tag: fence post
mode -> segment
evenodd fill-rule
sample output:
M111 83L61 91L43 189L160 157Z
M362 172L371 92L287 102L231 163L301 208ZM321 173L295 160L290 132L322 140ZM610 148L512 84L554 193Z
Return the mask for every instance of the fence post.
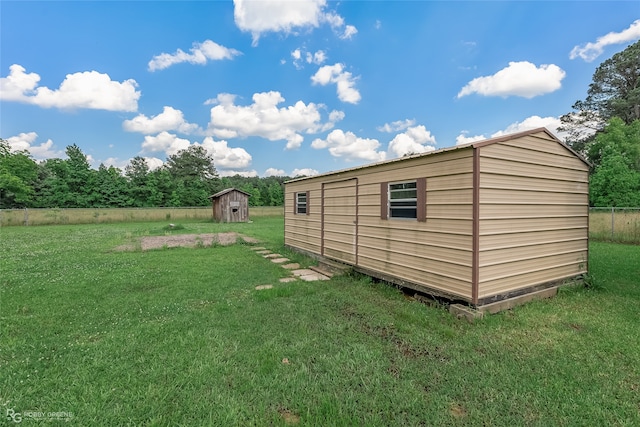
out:
M615 216L614 211L615 213L614 209L616 208L612 207L611 210L611 239L613 242L614 238L614 219L615 221L614 214Z
M28 210L25 206L24 211L24 225L27 226L29 225L29 217Z

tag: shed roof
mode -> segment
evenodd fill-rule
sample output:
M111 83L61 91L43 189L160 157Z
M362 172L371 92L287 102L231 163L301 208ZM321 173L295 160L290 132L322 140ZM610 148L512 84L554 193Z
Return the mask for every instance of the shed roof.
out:
M583 157L559 139L550 131L544 127L533 129L492 138L440 149L433 151L403 157L354 167L301 178L297 178L287 181L287 183L320 177L328 176L356 170L368 168L384 164L394 163L425 156L437 155L444 152L474 148L478 148L497 143L507 141L542 132L546 133L550 137L568 150L587 165L592 166Z
M235 191L242 193L248 196L251 196L251 194L245 191L236 189L237 188L228 188L212 195L208 196L209 199L217 198L222 196L230 192Z

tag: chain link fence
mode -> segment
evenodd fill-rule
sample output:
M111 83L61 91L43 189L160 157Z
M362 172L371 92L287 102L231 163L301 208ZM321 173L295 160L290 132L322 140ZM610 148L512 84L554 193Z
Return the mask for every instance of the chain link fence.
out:
M161 221L200 220L213 220L212 207L168 207L166 208L83 208L37 209L33 208L0 210L0 226L17 226L73 224L130 222ZM278 216L284 214L284 207L249 207L249 216Z
M591 239L601 241L605 241L640 244L640 208L603 208L595 207L589 209L589 234Z

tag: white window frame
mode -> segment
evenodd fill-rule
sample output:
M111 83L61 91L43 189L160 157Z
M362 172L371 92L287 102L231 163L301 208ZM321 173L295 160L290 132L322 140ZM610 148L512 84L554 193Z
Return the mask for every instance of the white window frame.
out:
M418 205L417 180L409 180L407 181L390 182L388 185L388 218L396 220L418 220ZM394 192L397 196L400 192L406 192L413 190L415 196L411 197L393 198ZM413 215L398 215L396 213L413 211ZM396 188L392 186L405 186L408 184L412 184L412 186Z
M307 192L297 192L295 193L296 201L296 214L299 215L307 215L308 213L308 207ZM303 198L305 200L300 200Z

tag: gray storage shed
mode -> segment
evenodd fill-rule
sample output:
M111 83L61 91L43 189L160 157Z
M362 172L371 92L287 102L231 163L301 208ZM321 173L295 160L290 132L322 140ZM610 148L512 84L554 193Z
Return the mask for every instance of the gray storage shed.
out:
M477 307L552 287L588 272L588 163L544 128L354 168L285 182L285 245L296 250L345 263L366 274L432 295L442 296Z
M214 220L220 222L247 222L249 219L248 199L251 195L244 191L233 188L229 188L221 191L213 195L209 196L212 202L213 216Z

